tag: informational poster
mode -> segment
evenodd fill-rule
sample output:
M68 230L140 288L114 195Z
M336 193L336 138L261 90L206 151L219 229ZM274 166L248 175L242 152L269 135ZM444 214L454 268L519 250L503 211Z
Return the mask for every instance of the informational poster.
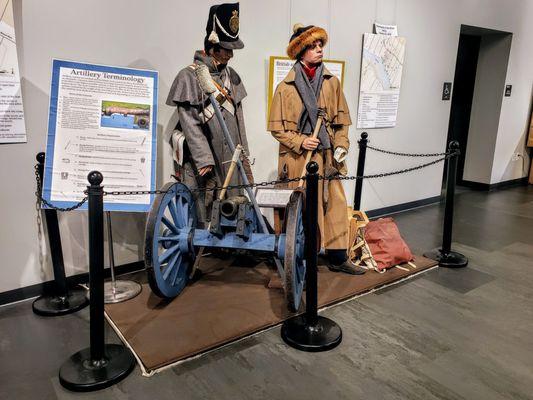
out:
M1 14L0 23L0 143L19 143L27 141L26 136L19 70L14 26L12 0L0 0L0 10Z
M394 127L396 124L405 51L406 40L402 37L364 33L359 100L359 104L357 120L357 129Z
M268 100L268 108L270 107L271 101L276 88L279 83L283 81L294 65L295 61L287 57L271 56L269 64L269 77ZM333 60L325 60L324 58L323 62L327 69L340 80L342 85L344 83L345 65L345 61Z
M102 185L105 191L140 191L155 190L157 107L158 73L154 71L97 65L58 60L53 60L50 103L43 197L55 206L68 207L77 203L85 196L83 192L88 187L87 174L94 170L101 172L104 178ZM148 211L154 195L105 195L103 208L108 211Z

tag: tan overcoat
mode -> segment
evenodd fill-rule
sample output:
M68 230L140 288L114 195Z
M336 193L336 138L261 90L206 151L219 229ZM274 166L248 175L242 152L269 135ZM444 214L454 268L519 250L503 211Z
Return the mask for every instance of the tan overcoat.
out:
M305 165L306 150L301 146L307 136L297 131L298 121L303 107L303 103L295 85L295 72L292 68L286 78L278 85L272 100L267 128L280 143L279 150L278 173L280 179L300 177ZM318 102L320 108L324 109L326 114L326 125L333 149L314 153L312 159L319 164L319 174L323 175L325 163L330 162L344 176L347 172L345 163L337 163L332 156L334 149L341 147L349 150L348 128L351 123L348 106L339 80L324 67L324 78ZM331 181L327 186L328 196L326 205L323 200L324 180L319 180L319 213L318 220L321 234L322 246L327 249L346 249L348 246L349 228L346 199L341 182L337 180ZM298 182L291 182L288 187L293 188L298 187Z

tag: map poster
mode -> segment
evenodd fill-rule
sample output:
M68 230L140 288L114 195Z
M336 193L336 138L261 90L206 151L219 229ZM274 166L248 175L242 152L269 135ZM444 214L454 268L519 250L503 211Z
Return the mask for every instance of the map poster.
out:
M53 59L43 195L44 199L56 206L63 207L73 206L81 200L88 185L87 174L95 169L103 174L104 191L155 191L155 183L158 73L153 71L87 64ZM105 195L104 200L104 211L148 211L154 195ZM88 208L86 203L81 209Z
M27 141L26 136L19 70L18 64L14 25L12 0L0 0L0 99L0 143L23 143Z
M365 33L363 41L363 48L357 125L357 129L394 127L396 124L406 41L403 37Z
M287 57L271 56L269 63L269 72L268 103L268 113L269 111L273 95L278 84L284 80L296 61ZM323 62L327 69L335 76L339 79L342 85L344 81L345 67L345 62L337 60L328 60L324 59Z

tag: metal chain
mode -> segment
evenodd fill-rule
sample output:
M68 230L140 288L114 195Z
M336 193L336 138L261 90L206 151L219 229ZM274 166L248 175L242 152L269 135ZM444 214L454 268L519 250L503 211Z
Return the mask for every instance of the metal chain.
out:
M159 194L163 194L167 193L171 191L174 193L187 192L207 192L221 190L225 187L220 186L216 186L211 188L207 188L189 189L181 191L176 191L173 189L166 190L142 191L114 191L108 192L104 191L104 195L112 195L116 196L125 195L136 195ZM261 182L260 183L233 185L225 186L226 190L238 189L253 188L258 187L273 186L279 184L294 182L300 181L303 178L298 178L294 178ZM303 179L305 180L305 176Z
M337 175L330 177L318 176L322 180L347 180L370 179L381 178L410 172L424 168L441 162L458 154L457 152L442 153L445 156L436 160L416 166L395 171L359 176L343 176ZM216 186L211 188L202 188L177 191L174 188L166 190L162 190L126 191L104 191L103 196L125 196L159 194L187 192L207 192L221 190L223 186ZM226 190L251 188L273 186L280 184L285 184L307 179L305 176L301 178L299 177L285 179L268 181L250 184L230 185L226 187ZM37 164L35 168L36 172L37 188L36 194L37 199L50 208L61 211L71 211L80 207L88 200L87 196L74 206L66 208L55 207L47 201L41 197L41 183ZM403 155L408 153L399 153Z
M39 261L39 265L40 265L42 269L44 265L44 252L43 239L42 222L41 205L40 201L38 197L36 197L36 201L35 205L36 215L37 233L38 239L39 255L38 253Z
M406 173L427 167L441 162L448 158L455 156L456 153L449 153L446 156L436 160L413 167L400 170L377 174L358 176L342 176L338 175L330 177L319 176L319 179L324 180L346 180L369 179L379 178ZM305 176L302 178L294 178L256 183L247 185L243 184L239 185L231 185L226 187L227 190L259 187L270 186L274 186L278 184L282 184L300 181L301 179L306 180ZM135 195L158 194L164 194L171 191L174 193L186 192L185 190L181 191L175 191L173 188L166 191L162 190L148 191L120 191L104 192L104 195L113 195L117 196L124 195ZM192 192L206 192L211 191L220 190L224 187L218 186L211 188L205 188L186 190Z
M439 163L456 155L457 153L453 152L446 155L446 156L433 161L416 166L395 171L383 173L367 175L359 176L345 176L321 177L318 179L335 180L349 180L368 179L381 178L410 172L424 168Z
M374 147L367 144L366 147L371 150L382 153L399 156L412 157L433 157L449 155L450 153L446 152L442 153L407 153L390 151Z
M73 206L64 208L58 207L55 206L46 200L42 196L42 185L41 180L38 169L39 169L39 165L37 163L35 166L35 173L37 185L37 189L35 193L38 202L41 202L48 207L55 210L65 212L72 211L81 207L88 199L87 195L79 202Z

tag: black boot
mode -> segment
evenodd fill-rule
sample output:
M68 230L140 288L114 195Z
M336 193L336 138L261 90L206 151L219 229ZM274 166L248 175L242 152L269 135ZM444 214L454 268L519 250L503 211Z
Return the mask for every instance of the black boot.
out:
M329 270L336 272L342 272L354 275L360 275L365 274L366 270L353 264L349 259L348 261L347 251L342 249L334 249L330 250L327 250L327 256L329 263Z
M331 271L338 272L342 272L353 275L361 275L365 274L366 270L366 269L357 266L347 259L345 262L339 265L336 265L331 263L330 262L328 267Z

